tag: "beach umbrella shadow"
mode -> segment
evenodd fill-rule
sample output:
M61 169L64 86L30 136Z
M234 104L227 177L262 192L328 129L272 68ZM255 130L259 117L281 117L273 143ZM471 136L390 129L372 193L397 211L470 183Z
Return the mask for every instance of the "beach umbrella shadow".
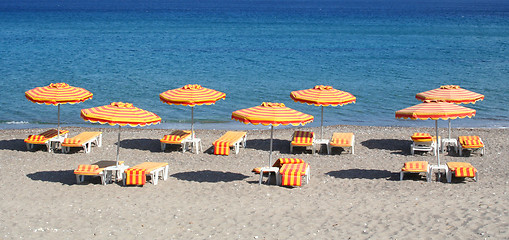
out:
M239 173L227 172L216 171L206 170L201 171L183 172L170 175L180 180L199 182L210 182L208 183L226 182L239 181L248 178L248 176Z
M326 173L328 175L332 177L344 179L380 179L385 178L389 180L395 178L394 174L392 172L385 170L363 169L347 169L345 170L333 171Z
M403 154L408 155L410 154L410 150L409 148L412 143L413 142L409 140L393 139L372 139L361 142L361 146L362 145L370 149L376 149L394 151L393 154Z
M27 177L35 181L39 181L50 182L60 183L63 185L72 185L76 184L76 178L73 170L60 170L58 171L43 171L27 174ZM98 178L99 180L98 182L100 183L100 178Z
M120 144L122 148L130 149L134 149L147 151L154 152L161 152L160 141L157 139L123 139L125 140L121 140Z
M11 150L20 151L24 151L26 148L24 140L20 139L13 139L11 140L0 140L0 150Z
M266 151L270 150L270 139L248 139L246 142L246 148L250 148L253 149ZM290 140L273 139L273 148L276 149L280 149L281 154L282 153L290 153L289 150Z

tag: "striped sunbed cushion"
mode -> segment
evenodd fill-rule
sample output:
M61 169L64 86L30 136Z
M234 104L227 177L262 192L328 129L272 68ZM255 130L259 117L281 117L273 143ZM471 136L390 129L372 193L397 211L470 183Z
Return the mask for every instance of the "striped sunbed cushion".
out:
M281 167L285 164L294 164L305 163L304 160L297 158L280 158L274 163L273 167Z
M412 161L410 162L406 162L405 161L404 166L401 170L401 171L406 172L427 172L428 170L428 162L424 161Z
M228 142L230 143L229 147L233 146L233 142L234 143L242 139L247 133L247 132L228 131L218 139L216 141Z
M226 141L216 141L213 143L214 147L214 154L217 155L229 155L230 153L230 142Z
M313 144L314 132L302 131L295 131L291 144L295 146L310 146Z
M352 145L353 133L334 133L330 142L331 147L332 146L339 147L351 147Z
M56 137L58 132L57 129L51 129L37 135L29 135L28 138L25 139L24 142L34 144L44 144L49 140L52 138ZM60 134L64 134L70 132L67 130L60 130Z
M83 132L74 137L64 139L62 146L69 147L80 147L82 144L87 142L93 139L98 137L103 132Z
M428 133L414 133L411 137L413 141L419 142L430 141L432 140L432 136Z
M74 174L79 175L98 175L103 169L104 168L99 168L99 166L97 165L79 165L77 169L74 170Z
M462 148L480 148L484 147L484 145L481 140L479 136L459 136L458 139L459 143L461 144Z
M146 181L146 170L144 169L129 168L124 171L126 176L125 177L125 184L128 185L145 185Z
M177 130L169 134L164 136L160 141L164 143L171 144L181 144L184 139L191 135L191 131L183 130Z
M477 171L478 170L469 163L461 162L448 162L447 165L450 171L454 172L455 176L458 177L475 177Z
M139 164L130 168L131 169L143 169L147 171L147 174L159 168L165 167L165 166L169 164L165 162L146 162Z
M281 167L280 172L282 180L282 185L285 186L301 186L301 179L302 175L305 175L308 164L306 163L299 163L297 164L285 164Z

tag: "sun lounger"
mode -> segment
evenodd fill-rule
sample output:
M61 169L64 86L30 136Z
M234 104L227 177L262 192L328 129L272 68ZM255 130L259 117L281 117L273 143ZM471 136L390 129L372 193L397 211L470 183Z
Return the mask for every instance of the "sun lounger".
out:
M462 156L462 153L464 149L475 150L480 150L482 155L486 154L485 153L485 146L482 140L479 136L459 136L458 139L458 150L459 156Z
M447 180L450 183L452 180L452 174L456 177L469 177L473 178L477 183L478 179L478 174L477 169L473 167L470 163L460 162L449 162L447 163L448 171L446 172Z
M169 168L168 163L162 162L146 162L139 164L128 169L124 171L124 175L123 180L124 185L145 185L145 179L146 175L151 175L152 184L157 185L160 176L163 180L167 180L168 176Z
M436 137L432 137L430 134L426 133L414 133L411 137L413 142L410 147L411 155L414 155L415 151L433 152L434 156L436 154L435 147L436 149L437 145ZM440 137L438 143L438 149L440 146Z
M74 170L74 174L76 175L76 179L78 184L83 182L85 176L97 176L101 177L101 182L104 186L105 185L107 181L105 168L113 166L117 166L115 161L101 161L88 165L79 165L77 169ZM123 165L124 161L120 161L118 165Z
M219 155L229 155L230 149L230 147L233 147L235 154L238 154L240 146L244 147L245 149L246 144L247 132L229 131L228 131L213 143L214 149L214 154Z
M95 146L101 147L102 145L102 132L83 132L76 136L71 138L65 138L63 142L62 143L62 150L65 154L69 152L71 147L81 147L84 149L85 153L90 153L92 144L97 145Z
M161 144L161 150L164 151L166 147L167 144L181 145L183 152L185 152L185 140L189 139L191 136L191 131L183 130L176 130L171 133L167 135L166 135L160 140Z
M310 166L301 159L293 158L279 158L272 167L280 167L279 174L275 176L278 177L279 175L281 186L301 186L301 177L305 177L307 185L309 183L310 175Z
M314 132L304 131L295 131L292 137L292 140L290 144L290 153L293 153L293 148L294 146L301 147L307 147L311 146L312 150L313 155L315 152L314 139Z
M426 174L426 178L428 182L431 182L431 166L425 161L412 161L410 162L406 162L401 170L400 175L400 181L403 180L405 172L406 173L424 173Z
M46 145L48 152L52 152L51 140L57 137L58 133L58 129L51 129L36 135L29 135L24 141L26 144L28 150L32 150L33 149L35 144L42 145ZM67 137L67 135L69 131L67 130L60 130L60 137L64 137L63 138Z
M329 143L328 147L328 151L330 154L332 147L340 147L344 149L349 148L351 149L351 153L354 154L355 137L353 133L333 133L333 135Z

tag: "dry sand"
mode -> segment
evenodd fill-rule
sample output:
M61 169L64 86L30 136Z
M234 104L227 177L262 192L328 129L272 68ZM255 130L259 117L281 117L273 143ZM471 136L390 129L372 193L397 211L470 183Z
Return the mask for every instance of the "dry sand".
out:
M103 129L103 147L93 147L90 155L81 151L68 154L26 150L23 140L29 134L37 133L41 129L13 130L0 130L0 211L0 239L131 239L138 237L157 239L285 239L292 237L304 239L509 239L508 150L509 129L453 129L453 135L480 135L487 146L486 156L475 154L459 157L454 154L441 154L442 161L462 161L472 163L479 171L479 183L469 179L455 179L450 185L444 179L427 183L423 176L411 176L399 182L399 171L405 161L426 160L435 163L435 158L430 154L409 155L410 136L413 132L420 131L433 133L434 129L424 128L330 126L325 128L325 136L330 137L333 132L354 132L356 137L356 155L336 151L331 155L313 155L308 151L289 154L289 140L295 128L276 130L274 136L274 159L281 157L299 157L311 164L311 182L301 187L291 188L258 183L258 176L251 173L251 168L267 165L270 130L248 130L247 148L229 156L216 156L212 154L212 142L226 131L197 129L197 136L203 140L204 154L183 153L175 148L160 152L159 138L172 130L157 130L122 128L120 156L130 166L146 161L164 161L170 164L170 177L156 185L148 184L143 187L124 187L119 184L101 185L98 178L76 185L73 170L80 164L88 164L101 160L115 160L117 129ZM89 129L69 128L71 136Z

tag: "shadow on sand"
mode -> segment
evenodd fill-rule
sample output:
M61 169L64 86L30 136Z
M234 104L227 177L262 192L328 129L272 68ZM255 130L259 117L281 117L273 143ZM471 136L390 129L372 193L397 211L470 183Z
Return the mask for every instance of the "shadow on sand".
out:
M381 170L361 169L348 169L346 170L333 171L326 173L326 174L332 177L346 179L380 179L384 178L390 180L398 179L399 181L399 173L393 173L389 171L385 170Z
M126 139L120 141L120 148L133 149L134 149L153 152L161 152L161 145L159 139Z
M171 176L181 180L199 182L207 182L211 183L222 182L229 182L242 180L248 178L248 176L242 174L230 172L225 172L206 170L201 170L203 171L184 172L172 174Z
M371 139L361 142L362 145L370 149L376 149L393 151L393 154L400 154L409 155L410 153L410 146L413 142L409 140L393 139Z
M0 140L0 150L5 150L24 151L29 151L26 149L26 145L23 139L13 139L11 140ZM37 146L36 144L35 149L38 149Z
M63 185L72 185L76 184L76 178L73 170L61 170L59 171L44 171L27 174L27 177L35 181L40 181L49 182L60 183ZM94 178L91 180L97 180L97 184L101 184L100 178Z

